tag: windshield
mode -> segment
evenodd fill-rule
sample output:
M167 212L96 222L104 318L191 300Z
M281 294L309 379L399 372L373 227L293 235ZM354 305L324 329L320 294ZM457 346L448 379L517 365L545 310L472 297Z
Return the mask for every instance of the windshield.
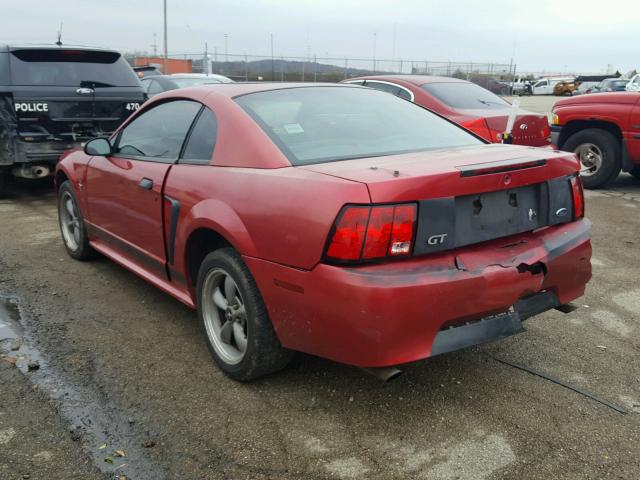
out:
M209 84L217 84L221 83L219 80L211 78L170 78L179 88L183 88L202 85Z
M140 86L139 80L133 70L119 53L104 51L53 49L26 49L12 51L10 57L10 63L12 83L16 85L81 86L107 87L114 86Z
M485 109L489 108L500 109L509 108L510 104L491 92L473 83L454 82L450 83L431 83L422 85L422 89L429 93L448 106L457 109Z
M247 111L279 147L293 165L302 165L349 159L381 156L420 151L478 145L483 143L459 127L412 103L381 91L357 87L303 87L254 93L235 98L238 104Z

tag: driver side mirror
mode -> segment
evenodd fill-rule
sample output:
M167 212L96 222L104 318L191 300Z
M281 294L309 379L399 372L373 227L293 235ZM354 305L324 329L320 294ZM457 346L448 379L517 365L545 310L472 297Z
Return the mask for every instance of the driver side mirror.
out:
M92 156L109 156L112 152L112 147L107 138L94 138L85 144L84 149L85 154Z

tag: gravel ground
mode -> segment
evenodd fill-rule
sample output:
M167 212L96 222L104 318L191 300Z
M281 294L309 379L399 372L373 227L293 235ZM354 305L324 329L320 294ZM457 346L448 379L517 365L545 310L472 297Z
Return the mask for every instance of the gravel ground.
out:
M24 341L42 368L28 373L28 357L12 368L7 348L0 373L0 478L15 479L29 473L32 479L100 478L92 462L109 477L124 475L132 479L506 479L632 479L640 472L640 379L639 342L640 288L635 282L640 266L640 184L625 174L607 191L587 192L587 214L593 220L594 277L578 310L568 314L552 311L526 322L527 332L490 345L469 349L407 366L402 377L385 385L357 369L302 355L283 373L249 384L238 384L226 378L213 366L192 311L106 259L83 263L71 260L63 250L57 226L54 198L47 186L22 185L9 199L0 200L0 294L15 296L20 303ZM496 361L495 357L544 371L624 408L626 415L566 388ZM127 457L113 456L120 449Z

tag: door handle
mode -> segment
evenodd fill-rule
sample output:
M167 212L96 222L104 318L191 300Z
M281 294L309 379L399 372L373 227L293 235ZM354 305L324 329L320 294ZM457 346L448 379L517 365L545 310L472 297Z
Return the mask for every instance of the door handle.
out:
M139 187L140 187L147 190L151 190L153 186L153 181L150 179L145 177L144 179L143 177L139 183Z

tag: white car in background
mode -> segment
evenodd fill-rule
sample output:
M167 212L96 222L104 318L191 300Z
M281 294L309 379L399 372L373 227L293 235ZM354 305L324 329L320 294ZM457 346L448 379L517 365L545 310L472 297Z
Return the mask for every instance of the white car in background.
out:
M552 77L548 78L542 78L532 85L532 91L533 95L552 95L554 91L554 87L561 82L573 82L575 79L575 77Z
M629 81L626 86L626 90L628 91L632 91L636 92L640 91L640 74L635 74Z

